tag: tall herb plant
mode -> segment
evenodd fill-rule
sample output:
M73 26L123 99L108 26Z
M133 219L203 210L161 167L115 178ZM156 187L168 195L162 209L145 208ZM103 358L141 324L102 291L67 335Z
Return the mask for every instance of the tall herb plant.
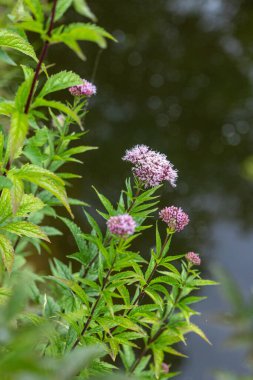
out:
M7 25L0 30L0 57L6 64L17 65L24 78L13 97L0 99L0 114L4 117L0 137L0 231L1 277L0 299L2 305L0 343L0 373L2 379L20 379L27 375L34 379L84 379L97 374L124 370L130 376L142 379L168 379L177 374L170 369L171 355L185 356L174 347L179 342L186 343L186 333L194 332L208 341L201 329L191 322L191 316L198 313L191 306L204 298L192 294L198 287L215 283L201 279L198 267L201 258L194 252L175 255L172 240L174 235L186 227L189 221L188 215L180 208L173 206L163 208L159 214L160 221L154 222L159 202L159 192L163 182L176 186L177 172L165 156L143 145L137 146L126 152L123 159L133 164L133 179L127 179L116 206L94 187L103 209L97 213L106 221L101 227L85 208L84 215L90 226L90 233L84 233L75 223L71 205L85 205L80 201L69 198L65 188L77 174L65 172L63 167L66 162L78 162L77 155L94 148L77 143L84 134L82 123L88 104L89 97L95 94L96 87L68 69L58 73L47 61L47 51L57 43L61 43L75 52L79 59L85 59L78 41L91 41L103 49L113 37L95 23L96 18L84 0L54 0L50 3L33 0L18 0L9 11ZM61 233L55 228L42 225L45 216L58 217L67 225L76 242L76 251L68 256L68 264L54 258L51 264L51 275L41 277L26 266L26 256L31 244L39 251L47 249L50 243L53 252L53 236ZM147 229L154 237L154 245L148 254L144 255L134 249L135 240L140 239ZM73 23L66 25L60 21L70 7L93 22ZM54 100L54 93L69 89L72 96L72 102ZM41 52L37 53L28 39L34 40L34 34L40 37L42 45ZM58 214L60 205L64 206L69 215L63 217ZM78 271L71 267L74 260L78 265ZM13 57L12 50L20 54Z

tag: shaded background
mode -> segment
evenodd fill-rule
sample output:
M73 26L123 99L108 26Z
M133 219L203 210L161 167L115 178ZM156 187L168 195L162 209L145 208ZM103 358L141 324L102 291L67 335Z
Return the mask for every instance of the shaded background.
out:
M90 131L84 142L98 146L100 150L84 155L84 166L74 168L84 175L83 181L75 182L71 194L97 207L97 200L91 188L91 183L115 201L124 182L124 178L130 174L130 167L121 160L124 150L136 144L144 143L157 150L165 153L179 171L178 187L173 191L167 186L163 191L162 206L174 204L182 207L190 214L191 225L174 239L173 248L175 253L193 250L201 253L205 275L216 279L219 268L224 268L236 279L246 298L250 295L252 284L253 203L251 175L252 169L251 159L253 134L252 124L253 102L252 84L253 76L253 0L244 0L96 0L91 5L100 25L115 35L118 40L117 44L110 43L109 48L100 55L95 81L99 92L90 104L90 112L86 118L86 126ZM222 287L204 289L203 294L209 298L197 307L202 315L194 319L204 330L214 345L209 346L198 337L189 336L188 345L182 349L190 357L172 366L182 370L179 380L213 380L216 369L234 370L242 374L248 374L244 348L231 349L225 343L233 329L218 323L217 314L231 310L229 304L222 294ZM59 66L77 71L86 79L92 79L98 49L90 44L83 44L88 60L84 63L73 58L72 52L60 45L50 50L50 61L57 61ZM73 251L72 241L67 232L64 239L57 239L60 257ZM142 252L152 243L153 235L146 231ZM79 224L86 228L84 218L77 209ZM71 10L67 15L67 21L77 20Z

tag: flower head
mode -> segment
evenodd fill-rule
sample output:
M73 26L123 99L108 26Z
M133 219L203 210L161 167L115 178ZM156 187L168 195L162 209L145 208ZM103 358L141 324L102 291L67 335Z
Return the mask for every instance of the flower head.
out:
M162 365L162 369L164 373L169 373L169 370L170 368L168 364L163 362Z
M123 214L123 215L114 216L110 217L108 221L107 222L107 226L108 228L111 233L122 237L125 236L131 235L135 232L136 224L134 220L131 216L127 214Z
M84 96L91 97L91 96L96 94L96 86L84 79L83 82L83 84L77 85L69 88L69 92L74 96Z
M188 261L194 265L199 265L201 264L201 260L198 254L197 254L193 252L188 252L185 256Z
M184 228L189 222L189 218L187 214L179 207L172 206L170 207L166 207L160 211L159 216L168 226L170 232L179 232L184 229Z
M135 176L143 183L145 188L153 187L157 186L163 182L167 181L174 187L176 186L177 172L173 167L173 164L170 163L165 155L150 149L147 145L136 145L131 149L126 151L123 160L131 162L134 166L132 170Z

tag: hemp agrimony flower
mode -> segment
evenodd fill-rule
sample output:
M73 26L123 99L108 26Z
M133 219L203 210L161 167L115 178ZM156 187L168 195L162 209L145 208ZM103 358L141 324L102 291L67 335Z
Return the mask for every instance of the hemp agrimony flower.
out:
M114 216L109 218L107 222L107 226L109 230L112 234L117 235L122 237L126 236L131 235L135 232L136 224L134 220L131 216L127 214L123 214L123 215Z
M201 264L201 260L198 254L197 254L193 252L188 252L185 256L185 257L188 261L194 265L199 265Z
M145 188L154 187L160 185L162 182L167 181L174 187L176 186L177 172L173 167L173 164L170 163L165 155L150 149L147 145L137 145L126 152L122 159L131 162L134 166L132 170L134 175L143 183Z
M83 84L77 85L69 88L69 92L74 96L85 96L90 97L94 95L96 95L96 86L93 84L84 79L83 82Z
M185 228L185 226L189 223L189 219L188 215L179 207L171 206L170 207L166 207L160 211L159 216L168 226L168 228L171 233L175 232L179 232Z

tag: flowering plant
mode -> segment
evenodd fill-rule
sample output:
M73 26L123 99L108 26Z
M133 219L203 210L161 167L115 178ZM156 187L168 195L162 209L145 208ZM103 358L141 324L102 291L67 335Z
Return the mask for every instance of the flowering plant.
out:
M173 346L180 342L185 342L185 334L195 332L208 341L203 332L190 321L191 316L197 314L190 306L204 297L192 296L192 292L202 286L213 284L212 280L202 280L196 266L200 265L200 257L193 252L175 255L172 240L174 234L183 230L189 222L188 215L180 208L173 206L163 208L155 225L155 231L151 231L158 206L158 193L164 181L176 187L177 172L164 154L158 153L144 145L139 145L127 151L122 159L133 164L133 179L127 179L116 205L95 189L104 210L98 212L105 221L101 227L85 208L84 214L90 226L90 232L85 234L73 220L72 205L87 205L83 202L67 197L66 186L78 175L61 170L66 162L79 162L75 156L95 148L82 145L70 146L73 141L77 142L85 132L76 133L77 126L83 129L82 120L88 105L88 99L96 93L95 85L80 78L78 74L68 71L51 73L51 67L44 64L48 49L52 44L63 43L83 59L83 53L77 41L92 41L104 49L107 40L114 38L102 28L90 23L77 23L55 26L71 5L78 12L94 21L95 17L84 0L53 0L49 11L48 5L36 0L19 0L13 7L10 18L13 24L0 30L0 47L13 49L33 60L36 66L29 62L25 65L16 58L25 78L12 98L0 98L0 114L4 117L0 140L1 171L0 182L0 225L1 281L0 296L2 311L0 321L0 371L1 379L19 379L26 375L33 379L85 379L92 375L124 369L127 373L141 379L168 379L177 374L170 370L170 355L184 356ZM78 264L75 270L70 264L54 258L51 264L51 274L47 276L38 276L26 265L26 258L32 246L38 251L49 249L50 239L62 233L55 228L44 226L44 216L58 218L65 223L73 235L77 248L67 259ZM148 255L143 255L134 248L135 240L140 239L147 229L154 234L155 243ZM39 58L28 40L27 33L38 33L44 42ZM73 98L72 103L53 100L51 96L54 92L68 89ZM72 219L60 216L58 210L59 205L64 206ZM0 50L6 62L14 62L4 50Z

